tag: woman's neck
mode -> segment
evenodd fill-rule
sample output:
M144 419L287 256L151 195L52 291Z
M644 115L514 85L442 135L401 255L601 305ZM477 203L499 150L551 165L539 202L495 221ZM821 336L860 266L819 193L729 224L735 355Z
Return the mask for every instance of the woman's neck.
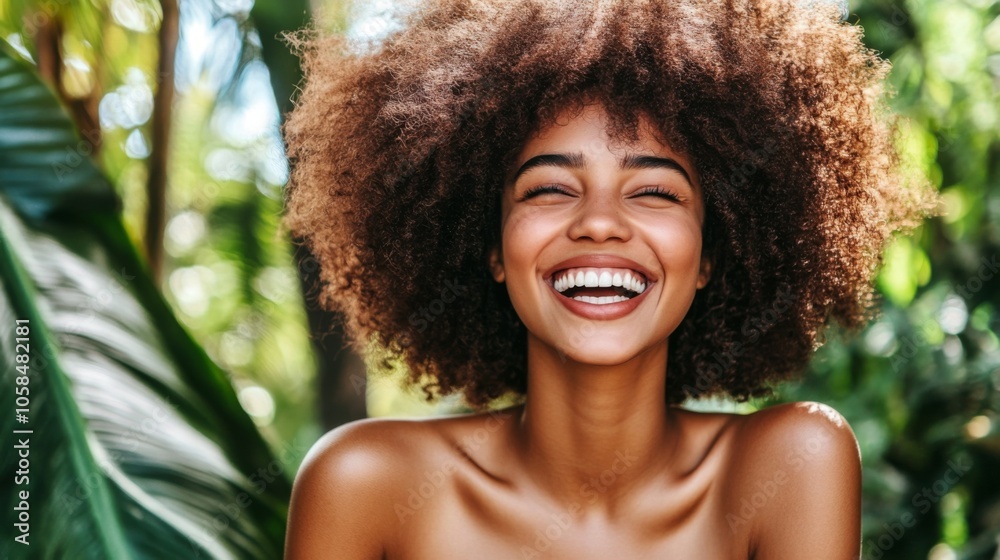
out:
M520 412L514 438L518 456L530 480L544 492L563 504L578 503L585 509L610 512L632 488L649 480L652 473L662 473L677 445L679 436L675 416L665 402L666 345L648 351L623 364L597 366L575 362L529 335L528 350L528 399Z

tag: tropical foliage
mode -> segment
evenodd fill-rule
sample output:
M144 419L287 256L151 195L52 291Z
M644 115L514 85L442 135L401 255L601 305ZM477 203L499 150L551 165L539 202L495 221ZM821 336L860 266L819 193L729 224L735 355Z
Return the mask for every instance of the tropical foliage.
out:
M868 45L892 59L893 109L908 118L901 141L914 171L924 173L941 188L946 206L944 216L928 222L914 237L898 240L888 253L878 284L884 297L882 316L859 337L833 336L819 353L805 382L782 393L785 400L815 399L829 403L842 412L852 424L861 445L864 469L865 558L995 558L1000 534L1000 432L1000 346L997 307L1000 303L1000 139L998 128L1000 113L1000 3L950 1L901 3L875 0L862 3L852 10L866 31Z
M0 469L5 481L2 501L21 542L6 537L0 545L4 558L59 557L102 558L208 556L222 558L273 558L281 552L289 484L279 476L264 484L250 474L279 463L239 404L229 381L176 321L125 234L114 189L88 159L89 140L79 137L49 91L42 85L31 66L0 51L0 152L0 176L5 196L0 201L0 265L4 288L0 295L5 397L18 406L0 419L3 430L17 439L18 451L4 454Z

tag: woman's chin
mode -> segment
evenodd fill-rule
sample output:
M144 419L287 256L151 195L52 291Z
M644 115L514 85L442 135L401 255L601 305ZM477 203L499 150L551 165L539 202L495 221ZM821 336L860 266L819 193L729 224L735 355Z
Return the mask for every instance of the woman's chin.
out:
M638 357L643 351L639 348L633 348L626 344L619 344L618 341L605 339L601 341L588 341L574 345L561 345L557 351L562 362L570 362L582 365L601 366L616 366L624 364Z

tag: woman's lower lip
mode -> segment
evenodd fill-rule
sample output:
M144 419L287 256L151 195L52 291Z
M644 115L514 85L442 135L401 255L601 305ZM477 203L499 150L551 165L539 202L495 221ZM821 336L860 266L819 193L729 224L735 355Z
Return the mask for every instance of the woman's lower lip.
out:
M651 290L653 283L648 283L643 293L624 301L606 304L594 304L565 297L550 285L551 290L557 300L573 313L582 317L595 320L611 320L626 316L636 308Z

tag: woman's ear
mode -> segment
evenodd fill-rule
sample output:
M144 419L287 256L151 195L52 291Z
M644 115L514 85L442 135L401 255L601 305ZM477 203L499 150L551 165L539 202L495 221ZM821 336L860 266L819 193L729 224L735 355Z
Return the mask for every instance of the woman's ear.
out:
M489 251L489 266L491 274L495 281L502 284L505 280L505 275L500 248L496 246Z
M712 260L709 256L702 256L701 263L696 286L698 290L705 287L709 281L711 276Z

